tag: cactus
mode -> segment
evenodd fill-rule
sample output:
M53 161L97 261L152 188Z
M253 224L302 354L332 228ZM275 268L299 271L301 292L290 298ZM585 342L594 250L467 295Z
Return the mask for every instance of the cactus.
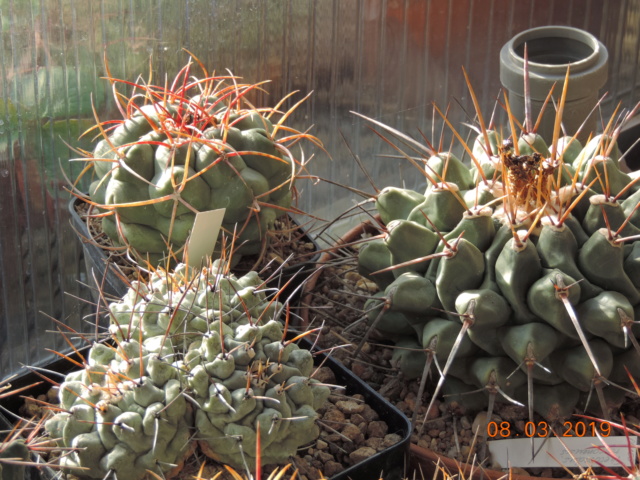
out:
M528 405L530 417L535 411L550 421L570 414L578 407L607 416L612 406L618 406L629 382L624 368L634 369L640 356L635 314L640 306L638 262L640 224L637 213L640 185L636 176L621 172L616 138L622 124L639 109L639 105L582 147L575 137L558 137L565 89L559 106L554 139L542 139L526 121L524 131L518 135L511 118L512 130L486 127L479 112L480 133L471 146L463 145L471 158L471 168L450 152L437 152L430 147L411 145L426 153L423 164L427 186L424 193L396 187L383 188L374 199L383 226L383 234L364 244L358 258L359 272L375 283L381 291L364 306L370 325L396 341L394 360L408 378L415 378L431 367L434 356L443 367L433 398L452 377L447 394L486 389L490 407L496 398ZM408 145L407 136L374 120L368 119ZM561 397L540 394L549 386L565 392Z
M42 419L38 421L35 417L30 420L19 418L12 426L7 419L0 414L0 426L6 434L0 441L0 480L24 480L36 477L36 468L40 469L44 467L43 463L39 462L37 456L47 451L47 442L41 442ZM12 388L7 381L0 381L0 399L13 395L32 387ZM50 469L45 474L53 474Z
M268 298L255 271L238 278L228 273L228 265L218 259L210 267L197 270L180 263L172 273L160 269L151 273L148 283L134 282L122 299L109 305L111 343L94 343L82 361L83 368L69 373L60 386L58 412L46 421L45 428L61 447L71 447L69 454L60 457L61 466L67 470L82 468L82 476L104 479L111 471L121 480L144 478L148 471L164 478L172 477L198 445L205 454L234 468L255 467L256 431L262 436L262 464L285 463L298 447L315 439L320 432L315 424L316 411L329 396L329 388L312 379L313 359L310 352L285 339L284 327L278 318L284 307L277 300Z
M100 209L102 229L115 245L129 250L140 263L159 265L171 249L177 256L186 242L197 212L226 208L222 231L234 240L236 261L242 254L258 254L277 218L291 210L296 192L294 182L303 166L294 156L290 147L305 138L320 146L316 137L298 132L283 123L302 101L285 112L279 110L288 97L272 108L256 109L245 98L260 85L238 84L238 78L230 76L210 76L203 67L204 78L193 78L189 62L179 73L169 88L110 79L115 90L118 83L133 85L135 94L127 100L118 92L116 100L124 120L103 122L94 127L103 137L83 161L88 164L74 184L76 188L84 182L83 177L92 172L87 201Z
M11 438L4 441L0 442L0 480L22 480L26 478L26 465L30 463L29 458L30 451L24 440L20 438Z

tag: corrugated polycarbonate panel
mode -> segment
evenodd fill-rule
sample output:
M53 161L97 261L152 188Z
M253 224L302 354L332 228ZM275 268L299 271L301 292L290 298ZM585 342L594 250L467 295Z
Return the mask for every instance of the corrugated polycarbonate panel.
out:
M77 139L93 122L92 102L100 119L118 118L107 82L103 80L106 56L112 75L133 81L139 74L148 79L150 56L154 82L163 84L194 54L212 72L230 71L250 82L271 80L254 99L257 105L273 105L290 91L300 91L287 104L289 107L312 90L314 95L291 116L291 124L302 131L313 125L311 132L323 141L326 151L306 149L310 173L372 194L375 190L352 158L357 154L378 188L388 185L417 185L421 180L409 162L394 157L394 153L352 110L403 130L407 134L439 143L443 122L432 106L435 101L465 136L470 131L460 124L474 119L461 68L466 67L486 116L490 116L500 92L498 57L500 48L515 34L530 27L553 24L576 26L595 34L610 50L610 72L603 114L609 114L618 102L628 107L640 99L640 0L601 1L597 0L304 0L253 1L247 0L0 0L0 379L26 365L43 363L52 356L44 350L66 348L51 316L77 330L92 333L92 309L75 298L87 296L80 246L70 226L67 211L66 177L73 178L83 166L68 159L80 156L67 147L90 149L91 137ZM363 198L331 183L302 181L299 207L329 220ZM449 132L441 137L445 149L452 138Z

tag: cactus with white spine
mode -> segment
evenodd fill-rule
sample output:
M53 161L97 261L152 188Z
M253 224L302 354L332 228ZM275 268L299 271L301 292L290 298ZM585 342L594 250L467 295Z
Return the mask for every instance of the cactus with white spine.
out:
M83 361L84 368L68 374L59 390L59 411L46 422L45 428L61 447L70 447L72 452L59 458L61 466L69 470L83 468L80 475L92 478L103 478L113 471L120 480L144 478L149 472L167 478L177 473L182 463L198 445L205 454L235 468L254 467L258 424L262 440L262 464L286 463L299 447L317 438L316 411L329 396L329 388L310 378L314 371L312 353L285 338L284 327L278 319L284 305L267 297L259 277L253 272L239 278L229 274L227 266L219 260L209 267L198 270L179 264L173 272L155 270L147 283L134 282L122 299L109 305L111 343L94 343Z

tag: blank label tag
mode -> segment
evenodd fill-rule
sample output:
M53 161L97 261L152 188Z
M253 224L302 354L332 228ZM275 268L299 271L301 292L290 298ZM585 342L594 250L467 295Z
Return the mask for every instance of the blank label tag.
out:
M603 465L615 467L620 465L616 460L597 447L603 445L597 437L579 437L563 438L561 443L557 437L547 438L524 438L489 441L488 446L492 459L504 468L511 467L529 468L536 467L576 467L572 454L582 467L597 467L596 460ZM628 439L624 436L613 436L609 437L602 437L602 441L606 442L610 449L627 465L635 464L637 436L630 437L632 458L629 458L629 448L627 444Z
M206 263L213 253L224 216L225 212L225 208L197 213L195 218L193 227L190 234L183 257L184 262L188 257L188 265L194 267L199 267Z

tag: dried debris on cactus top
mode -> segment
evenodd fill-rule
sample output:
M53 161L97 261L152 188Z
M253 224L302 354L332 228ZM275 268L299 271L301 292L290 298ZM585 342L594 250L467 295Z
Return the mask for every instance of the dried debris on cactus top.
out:
M619 167L621 153L615 141L623 125L640 107L614 113L601 134L591 136L585 146L574 136L561 136L561 121L567 82L558 101L554 137L546 140L536 133L534 124L509 116L506 126L486 125L481 112L477 110L477 138L469 144L437 107L469 161L465 164L453 152L419 142L381 122L363 116L398 156L419 167L427 185L423 192L392 186L378 189L373 199L382 234L359 242L358 269L379 291L365 303L362 313L369 325L395 344L393 360L407 378L420 378L424 386L429 374L435 383L431 403L443 392L448 400L491 412L496 401L527 406L530 419L536 412L550 423L587 410L608 419L628 396L633 396L625 366L637 377L640 353L635 315L640 301L638 202L640 198L638 175L624 173ZM505 95L503 105L508 114L510 105Z

